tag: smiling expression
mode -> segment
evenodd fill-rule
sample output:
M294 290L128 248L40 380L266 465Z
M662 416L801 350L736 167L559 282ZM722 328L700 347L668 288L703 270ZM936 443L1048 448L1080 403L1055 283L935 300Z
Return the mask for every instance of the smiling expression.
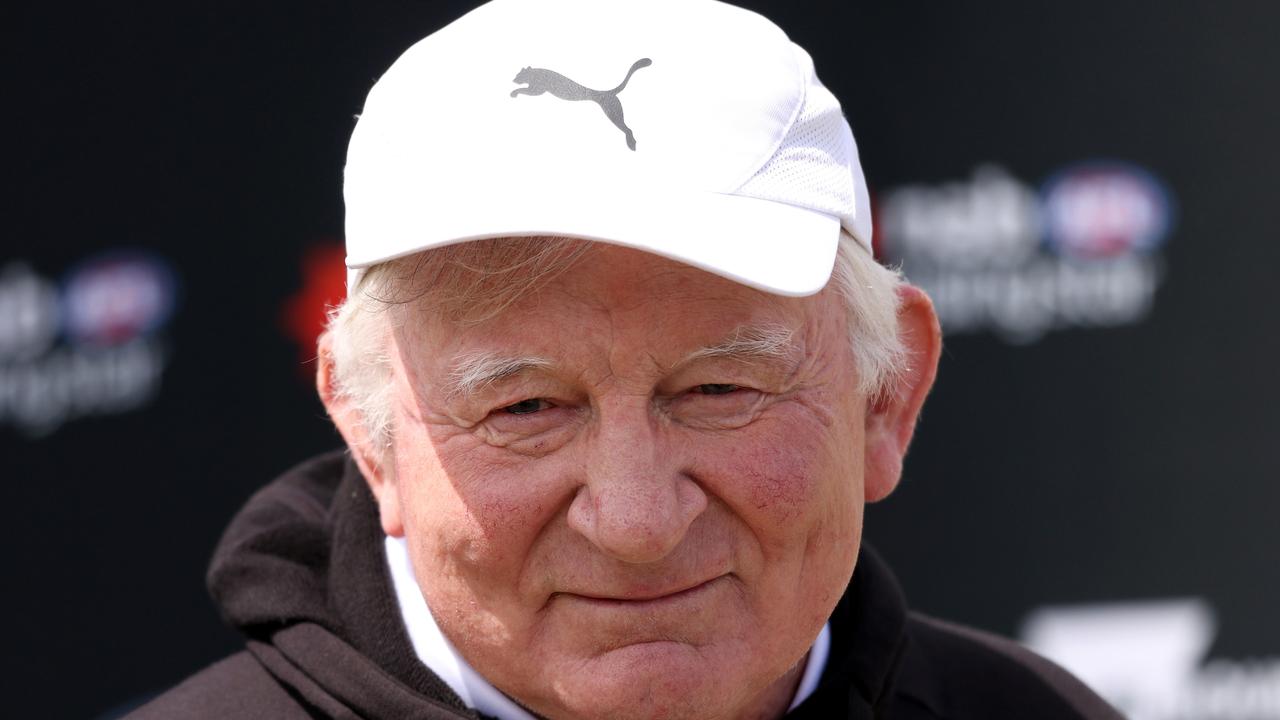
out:
M413 303L396 308L392 345L396 435L378 496L387 532L405 535L420 587L444 634L480 674L531 710L548 717L740 717L786 710L807 650L844 590L857 557L862 521L867 400L858 392L845 309L833 289L808 298L776 297L640 251L599 245L569 270L491 319L457 324Z

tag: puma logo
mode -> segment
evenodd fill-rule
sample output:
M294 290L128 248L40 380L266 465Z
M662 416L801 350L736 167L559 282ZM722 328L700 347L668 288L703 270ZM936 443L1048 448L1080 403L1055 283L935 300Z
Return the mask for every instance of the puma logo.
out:
M541 68L525 67L514 77L513 82L527 85L511 91L510 96L514 98L520 95L539 95L549 92L555 97L570 101L590 100L598 104L612 123L625 134L627 146L634 152L636 143L632 130L625 124L622 105L617 95L625 88L631 77L638 69L652 65L650 58L642 58L633 64L620 85L611 90L605 91L595 90L584 86L555 71Z

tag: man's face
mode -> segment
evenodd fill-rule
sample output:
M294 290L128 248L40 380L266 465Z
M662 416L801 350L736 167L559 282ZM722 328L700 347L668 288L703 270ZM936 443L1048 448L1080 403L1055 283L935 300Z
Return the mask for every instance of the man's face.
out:
M775 297L647 253L600 245L564 274L489 320L457 325L415 305L401 307L393 341L396 434L381 493L385 525L405 535L420 586L444 634L475 668L504 692L541 715L556 717L736 717L772 705L780 715L793 693L801 660L848 583L858 551L862 520L866 399L858 392L844 308L832 289L810 298Z

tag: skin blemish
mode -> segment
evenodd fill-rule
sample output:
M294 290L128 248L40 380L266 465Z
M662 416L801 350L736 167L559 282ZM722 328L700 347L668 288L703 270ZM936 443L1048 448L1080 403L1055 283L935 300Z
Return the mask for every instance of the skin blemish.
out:
M757 510L764 511L782 521L791 521L802 514L813 492L810 462L799 454L776 448L770 448L748 453L744 470L751 503Z

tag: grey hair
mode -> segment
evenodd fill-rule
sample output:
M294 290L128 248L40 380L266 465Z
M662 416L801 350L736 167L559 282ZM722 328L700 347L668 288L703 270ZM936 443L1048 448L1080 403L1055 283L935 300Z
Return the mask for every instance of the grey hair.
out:
M476 322L496 315L516 300L569 269L591 243L563 238L545 237L474 241L379 264L367 270L346 301L331 310L326 331L331 344L334 391L349 402L357 412L376 452L384 452L393 441L391 363L389 355L390 311L430 295L436 306L455 322ZM899 271L882 266L853 238L842 230L831 281L845 301L860 391L877 400L893 389L905 367L907 356L897 325L898 287L904 281ZM417 294L406 294L409 277L416 278Z

